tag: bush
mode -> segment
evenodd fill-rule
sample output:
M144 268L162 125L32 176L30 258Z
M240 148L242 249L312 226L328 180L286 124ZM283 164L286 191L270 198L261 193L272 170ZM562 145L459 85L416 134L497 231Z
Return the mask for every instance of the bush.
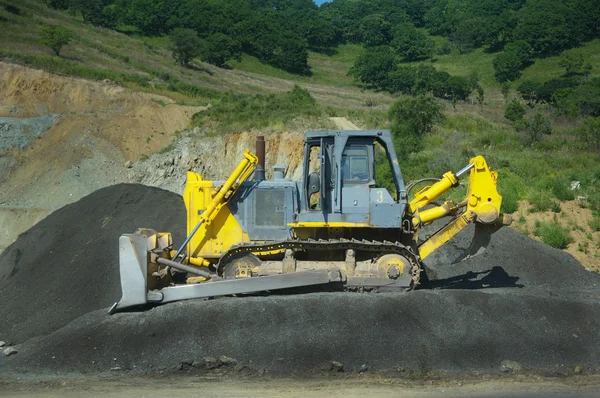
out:
M523 119L524 114L525 116L526 110L525 108L518 100L514 99L507 105L504 115L505 118L513 122L516 122Z
M359 81L366 84L371 85L377 88L384 89L388 87L388 75L397 68L397 63L396 57L392 53L390 49L386 47L377 47L358 56L348 73L349 76L353 76L355 81Z
M394 38L391 45L399 56L404 57L404 60L413 61L420 58L428 58L432 56L435 48L435 43L423 33L418 30L411 23L408 23L399 25L394 32Z
M536 222L534 234L542 239L543 242L552 247L559 249L566 249L573 240L568 229L562 226L556 221L544 221L540 222Z
M589 227L594 231L600 231L600 217L594 217L593 219L589 221Z
M389 117L392 121L391 132L394 140L396 151L402 158L413 152L418 152L421 148L423 136L430 133L433 129L434 123L440 121L443 117L440 104L434 98L426 96L413 97L400 100L393 104L388 113Z
M575 52L574 50L569 50L571 51L566 51L561 54L559 62L559 66L564 67L567 75L579 74L583 75L587 75L592 71L592 66L588 59L584 55L579 52Z
M517 88L517 90L521 96L528 104L531 109L538 101L538 93L542 86L538 83L534 81L530 80L524 80Z
M553 207L554 203L553 195L551 191L543 189L535 189L528 195L528 199L532 207L531 211L536 212L542 212L550 210Z
M201 48L200 55L202 60L219 67L225 66L225 62L231 59L240 59L241 55L241 47L239 43L225 34L217 33L207 37Z
M526 146L530 146L535 143L540 141L544 135L550 135L552 132L552 124L550 120L540 113L536 113L532 118L525 120L524 127L525 136L523 138L523 144Z
M60 54L60 50L72 40L73 34L70 30L59 26L45 26L40 29L41 35L41 43L46 46L52 49L58 57Z
M172 45L173 56L177 62L179 62L181 66L186 67L188 66L189 62L200 54L201 44L202 44L195 31L191 29L183 28L176 28L171 33L170 37Z
M600 151L600 117L590 117L583 122L581 126L577 129L577 133L580 139L588 149L591 149L596 151Z

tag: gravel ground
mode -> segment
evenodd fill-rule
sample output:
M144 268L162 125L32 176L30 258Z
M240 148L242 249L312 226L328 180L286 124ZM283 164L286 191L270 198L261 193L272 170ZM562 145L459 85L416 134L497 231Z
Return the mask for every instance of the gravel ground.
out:
M17 344L18 354L0 360L0 374L13 372L60 373L100 373L110 371L168 372L178 370L189 372L213 372L210 357L226 356L235 359L237 365L221 366L218 371L269 373L318 372L339 360L345 371L358 371L363 365L375 371L393 368L400 372L491 372L517 370L570 373L577 371L594 372L600 365L600 347L597 343L600 329L600 277L586 271L567 253L546 246L505 227L493 236L486 254L452 264L470 242L473 231L470 227L425 261L429 278L418 291L402 294L318 293L294 295L194 300L156 307L147 311L107 315L106 308L119 298L116 242L119 235L141 226L176 232L175 238L181 240L186 217L180 196L153 188L131 185L119 185L99 191L56 212L26 233L0 258L0 290L5 298L0 304L0 339Z

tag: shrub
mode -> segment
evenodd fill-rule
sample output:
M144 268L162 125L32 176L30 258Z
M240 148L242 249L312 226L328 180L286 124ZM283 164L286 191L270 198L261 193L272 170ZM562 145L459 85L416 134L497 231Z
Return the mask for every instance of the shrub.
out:
M73 34L70 30L59 26L45 26L40 29L41 35L41 43L46 46L52 49L58 57L60 54L60 50L72 40Z
M551 209L554 203L552 192L548 190L542 189L537 189L530 192L528 199L532 206L532 212L542 212L547 211Z
M226 61L234 58L239 60L241 56L241 47L239 43L223 33L217 33L206 38L200 54L203 61L210 63L219 67L223 67Z
M552 125L551 121L540 113L536 113L533 117L525 120L523 124L523 129L525 133L523 137L523 144L526 146L530 146L535 143L541 141L543 135L547 135L551 134L552 130Z
M584 144L588 148L593 150L600 151L600 117L590 117L583 122L581 126L577 129L577 133L580 139Z
M379 47L364 53L357 57L353 65L349 70L348 75L354 77L354 80L382 89L386 88L388 84L388 77L389 73L395 70L397 65L396 57L392 53L388 47Z
M190 61L200 54L201 44L197 34L194 30L185 28L176 28L171 33L170 38L172 42L173 57L182 66L187 67Z
M589 227L594 231L600 231L600 217L594 217L593 219L589 221Z
M513 122L516 122L523 119L524 114L525 116L526 110L525 108L518 100L514 99L507 105L504 115L505 118Z
M534 233L537 236L541 237L543 242L552 247L559 249L566 249L573 240L568 229L563 227L556 221L543 221L541 222L536 222Z

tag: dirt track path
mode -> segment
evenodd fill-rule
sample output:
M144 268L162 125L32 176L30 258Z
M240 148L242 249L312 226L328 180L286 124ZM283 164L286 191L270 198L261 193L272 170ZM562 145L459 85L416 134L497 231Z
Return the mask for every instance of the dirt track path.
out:
M339 129L346 130L359 130L359 128L351 122L345 118L343 117L331 117L330 120L334 122Z
M337 377L302 380L294 379L271 379L245 380L189 378L162 378L156 379L146 378L58 380L47 382L28 382L0 383L0 395L6 398L21 397L65 398L98 395L108 398L117 397L169 397L178 398L197 397L201 390L202 397L300 397L304 398L328 396L349 398L376 397L443 397L450 396L473 397L491 396L495 397L510 396L544 397L561 396L599 396L600 376L593 375L564 378L544 378L514 375L494 380L477 380L415 381L379 378L375 379L365 375L364 378L351 378Z

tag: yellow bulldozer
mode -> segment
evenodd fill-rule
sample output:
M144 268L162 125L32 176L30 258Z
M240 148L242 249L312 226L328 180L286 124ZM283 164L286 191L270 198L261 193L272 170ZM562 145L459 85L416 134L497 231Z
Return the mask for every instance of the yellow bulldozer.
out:
M131 307L190 299L277 291L282 289L311 288L369 291L406 291L418 288L423 271L423 260L469 224L477 223L473 252L489 240L489 233L510 222L510 217L500 213L502 198L497 191L497 173L490 170L482 156L473 157L464 168L455 173L448 172L438 179L425 179L433 183L412 194L420 180L405 186L389 130L359 131L318 131L306 133L301 182L285 179L285 166L275 166L272 180L265 179L265 143L263 137L258 137L256 155L246 149L243 159L226 181L204 181L199 174L188 172L183 198L187 209L187 237L181 245L174 247L170 233L144 229L119 237L122 298L111 308L110 313ZM385 154L395 185L391 191L377 184L375 174L377 153ZM458 186L460 178L468 178L467 196L458 203L448 200L441 204L434 202L448 191ZM418 240L418 232L424 226L443 218L450 221L424 240Z

